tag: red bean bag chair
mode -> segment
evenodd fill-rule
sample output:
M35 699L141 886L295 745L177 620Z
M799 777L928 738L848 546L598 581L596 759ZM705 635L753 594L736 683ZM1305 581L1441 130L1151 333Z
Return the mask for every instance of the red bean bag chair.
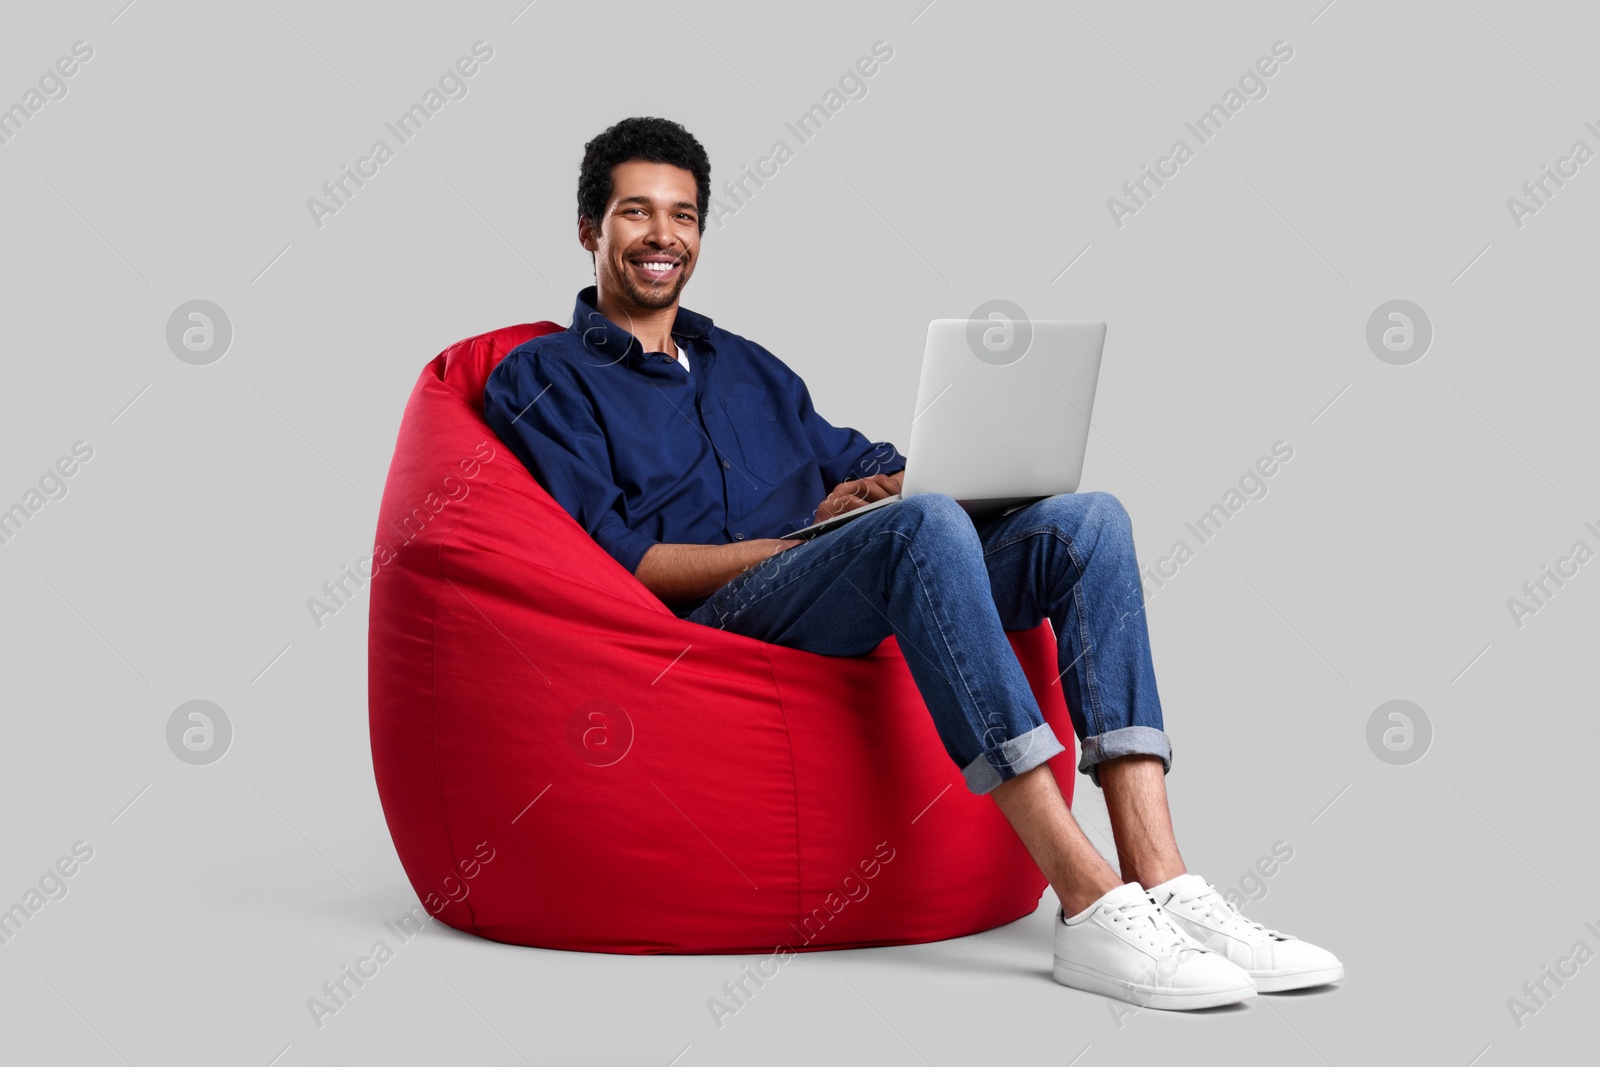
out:
M823 657L680 620L588 536L497 437L483 418L481 395L489 371L515 345L561 327L547 322L506 328L456 343L425 367L409 399L385 489L372 564L369 669L370 734L378 792L401 863L426 910L452 927L498 941L551 948L622 953L745 953L927 942L975 933L1035 911L1046 883L990 798L973 796L943 748L893 636L860 658ZM1068 800L1074 777L1073 731L1056 677L1054 638L1046 624L1009 635L1048 720L1069 750L1053 761Z

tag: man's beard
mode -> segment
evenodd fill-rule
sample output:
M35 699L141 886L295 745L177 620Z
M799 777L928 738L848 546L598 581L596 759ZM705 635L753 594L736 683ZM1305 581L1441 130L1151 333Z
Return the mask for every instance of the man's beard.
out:
M632 302L641 307L655 309L670 307L677 299L688 278L681 265L677 280L671 287L653 286L641 286L636 282L631 269L625 269L621 276L623 290Z

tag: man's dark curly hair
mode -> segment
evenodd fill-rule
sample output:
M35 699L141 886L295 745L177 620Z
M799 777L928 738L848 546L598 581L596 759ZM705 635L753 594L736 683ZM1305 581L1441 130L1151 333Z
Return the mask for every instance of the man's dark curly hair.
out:
M620 121L586 143L580 171L577 193L579 218L588 217L598 230L612 191L612 169L617 165L636 160L673 165L693 173L698 189L698 227L703 235L710 195L710 165L708 156L699 141L680 124L664 118L632 117Z

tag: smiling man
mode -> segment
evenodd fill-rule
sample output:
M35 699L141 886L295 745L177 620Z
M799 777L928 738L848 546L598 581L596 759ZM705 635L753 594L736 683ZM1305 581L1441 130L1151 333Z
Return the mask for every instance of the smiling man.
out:
M701 146L680 126L661 119L626 119L588 144L578 183L578 237L593 257L596 285L579 292L569 332L535 339L509 355L490 377L485 399L490 424L600 544L683 618L732 577L796 543L773 537L845 508L847 500L870 500L898 492L904 458L889 444L874 445L852 429L834 427L815 412L803 381L765 348L714 326L711 319L679 307L679 297L697 265L709 191L709 163Z
M899 491L905 459L892 445L830 423L815 411L805 383L771 352L679 304L700 255L711 170L704 148L681 125L662 119L634 118L617 123L587 144L578 182L578 239L593 258L596 285L578 293L570 329L533 339L508 354L488 379L484 411L494 431L597 542L683 619L826 655L861 656L895 633L943 743L972 792L993 797L1062 901L1054 925L1054 977L1062 983L1151 1008L1189 1009L1235 1003L1257 993L1324 984L1344 977L1333 954L1249 920L1201 877L1187 872L1173 836L1164 783L1172 758L1157 692L1128 515L1109 493L1054 496L977 524L948 496L918 493L811 540L781 540L779 535ZM1065 750L1044 719L1005 633L1051 620L1083 770L1104 790L1122 873L1112 871L1075 823L1046 761Z

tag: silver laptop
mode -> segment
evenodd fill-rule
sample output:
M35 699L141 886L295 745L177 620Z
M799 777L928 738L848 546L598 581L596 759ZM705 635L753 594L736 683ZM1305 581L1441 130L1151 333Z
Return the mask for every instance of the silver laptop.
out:
M878 509L919 493L939 493L952 497L977 519L997 515L1049 496L1078 491L1106 328L1105 322L1039 320L1023 323L941 318L930 323L901 492L781 536L785 539L806 539L823 534Z

